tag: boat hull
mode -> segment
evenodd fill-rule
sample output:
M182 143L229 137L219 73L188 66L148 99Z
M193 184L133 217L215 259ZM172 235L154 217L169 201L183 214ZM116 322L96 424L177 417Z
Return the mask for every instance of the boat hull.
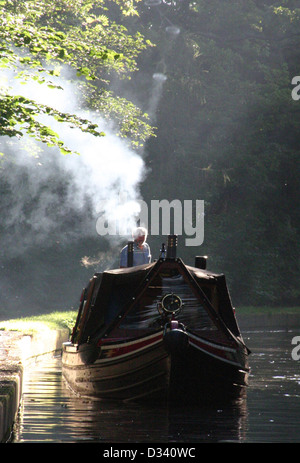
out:
M78 394L102 399L127 400L136 400L145 398L164 397L169 388L170 368L170 359L163 346L162 342L154 342L149 345L141 348L138 343L135 349L130 352L123 352L130 347L130 343L115 344L101 347L99 357L91 364L88 359L93 350L93 346L84 345L80 348L68 343L63 344L63 375L70 387ZM120 353L116 354L119 349Z
M185 402L199 402L203 403L219 401L226 401L237 398L244 395L248 382L248 377L249 371L247 366L234 361L227 361L226 358L211 354L209 350L200 349L190 342L186 356L171 356L171 373L170 380L169 399L174 400L180 399ZM241 353L236 353L235 357Z
M78 347L71 343L64 343L62 361L64 377L71 389L79 395L97 398L127 401L150 400L154 398L164 401L172 400L180 400L184 402L213 400L217 398L224 398L235 397L241 394L247 384L248 369L246 364L238 360L243 358L243 353L235 349L205 342L197 337L189 336L186 343L177 343L175 350L164 338L163 332L133 341L104 342L98 347L87 344Z
M203 269L188 267L179 259L167 256L154 263L125 269L116 269L94 275L82 293L78 314L71 338L71 342L64 344L62 364L64 377L72 389L80 395L103 399L132 400L148 400L155 399L189 402L232 397L240 394L247 383L248 370L247 359L249 352L243 341L234 313L224 276L211 273Z

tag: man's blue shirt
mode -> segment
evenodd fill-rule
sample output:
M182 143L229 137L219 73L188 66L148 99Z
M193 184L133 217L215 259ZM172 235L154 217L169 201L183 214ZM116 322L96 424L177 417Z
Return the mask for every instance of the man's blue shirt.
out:
M135 266L150 263L151 261L151 253L149 245L146 243L143 244L143 248L141 249L139 248L135 242L134 241L133 248L133 266ZM127 253L128 245L127 245L121 250L120 255L120 267L127 267Z

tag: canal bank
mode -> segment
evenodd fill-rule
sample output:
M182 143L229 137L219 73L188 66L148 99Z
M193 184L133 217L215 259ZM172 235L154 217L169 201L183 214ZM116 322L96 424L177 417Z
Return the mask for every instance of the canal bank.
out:
M60 350L64 341L68 340L69 336L69 329L61 329L55 330L48 328L41 324L39 329L31 335L25 335L18 331L0 331L0 442L8 442L19 408L22 396L22 387L24 371L33 362L40 356Z

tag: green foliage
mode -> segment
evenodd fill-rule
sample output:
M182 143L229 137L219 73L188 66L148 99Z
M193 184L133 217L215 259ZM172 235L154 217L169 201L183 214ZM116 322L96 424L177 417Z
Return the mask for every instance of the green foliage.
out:
M154 198L205 199L205 239L201 250L191 248L183 250L183 257L187 260L195 254L209 254L211 268L226 273L236 301L245 304L299 304L300 296L299 286L300 254L300 219L298 203L300 192L299 174L300 170L299 146L300 104L291 98L291 82L293 75L300 75L300 11L298 2L215 0L197 0L161 6L160 15L165 27L171 23L180 28L180 34L171 40L154 11L143 10L141 18L157 40L154 60L159 68L163 62L167 77L157 115L157 138L148 141L148 161L151 166L154 185L144 185L143 192L148 200Z
M75 324L77 315L77 311L56 311L48 314L39 315L30 317L23 317L19 319L11 319L4 321L0 321L0 330L9 331L19 331L25 334L31 335L37 332L41 333L44 330L50 329L55 330L64 329L68 329L70 334Z
M0 67L12 69L17 73L16 77L25 81L34 80L51 88L61 88L55 81L47 79L47 74L52 80L60 75L59 65L66 65L76 70L77 79L75 84L80 86L83 98L88 106L92 94L94 106L100 106L104 111L107 107L104 101L110 75L127 76L136 69L136 57L148 46L141 34L130 35L124 26L109 20L103 1L91 2L87 0L60 0L53 2L47 0L19 2L8 0L1 2L0 29ZM21 136L24 131L48 144L59 146L64 152L68 151L59 137L34 119L40 112L53 116L60 121L74 124L78 127L95 135L99 135L93 124L84 122L82 127L80 119L69 115L55 114L55 111L33 102L29 103L9 96L9 89L2 85L1 117L6 123L0 127L0 135ZM121 113L119 100L110 95L110 105L118 120L121 134L132 138L134 144L139 144L140 136L142 141L153 133L146 116L137 107L133 112L133 105L123 99ZM136 13L134 1L117 1L123 13L127 15ZM23 131L19 129L18 125L22 126ZM86 84L82 86L82 78ZM131 120L130 127L127 123Z
M72 152L59 138L59 135L49 127L36 120L36 116L43 114L51 116L56 120L60 122L66 122L73 127L78 127L84 132L89 132L96 136L102 136L105 134L96 130L97 125L93 124L88 120L80 118L75 115L71 115L60 112L46 105L38 104L33 101L22 96L14 96L2 94L0 102L0 122L2 134L12 137L16 137L20 138L25 132L37 140L47 144L49 146L58 146L63 154L68 154Z

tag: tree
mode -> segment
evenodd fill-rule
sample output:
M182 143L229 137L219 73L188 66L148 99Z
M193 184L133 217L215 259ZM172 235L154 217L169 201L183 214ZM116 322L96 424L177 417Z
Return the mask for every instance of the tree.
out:
M129 137L134 145L142 143L152 132L147 115L129 101L113 95L108 89L109 75L127 76L136 69L136 57L148 46L141 34L130 35L124 27L108 19L104 2L100 0L93 2L87 0L81 1L60 0L53 2L42 0L38 2L31 0L20 2L13 0L0 1L1 12L0 25L0 67L13 69L19 79L32 80L51 87L58 87L54 80L60 76L62 65L77 70L74 84L79 85L83 100L83 107L91 109L97 107L108 117L112 118L118 122L120 136ZM1 121L0 135L22 136L24 132L47 144L59 146L63 153L70 152L57 134L47 126L37 121L37 116L42 113L53 117L58 121L70 123L97 136L105 135L99 127L86 119L60 112L48 106L44 106L21 96L12 95L7 87L2 84L0 113ZM123 15L136 14L135 3L119 0L115 2L121 8Z
M298 283L300 249L299 244L300 221L297 201L300 191L298 150L300 107L291 97L291 81L293 76L299 74L299 34L300 12L296 2L275 2L200 0L192 2L161 2L158 6L145 8L141 14L145 29L151 31L150 38L157 37L157 47L152 56L152 66L164 64L164 72L167 78L156 114L157 138L149 140L147 145L148 159L155 184L155 193L170 199L205 199L205 240L202 250L195 250L211 255L212 266L227 273L235 297L243 303L298 304L300 299ZM171 24L181 32L172 38L166 33ZM191 258L195 251L191 248L183 251L186 259ZM145 184L144 193L150 197L154 190Z

